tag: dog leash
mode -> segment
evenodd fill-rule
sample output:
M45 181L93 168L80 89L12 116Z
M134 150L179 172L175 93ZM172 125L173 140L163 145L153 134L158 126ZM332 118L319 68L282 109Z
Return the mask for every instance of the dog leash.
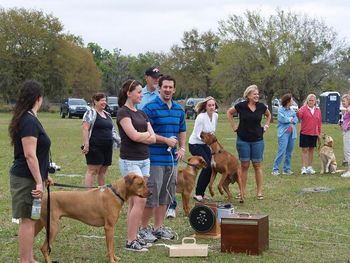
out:
M51 252L50 241L50 186L48 183L47 188L47 220L46 237L48 245L48 252L49 256Z
M199 169L201 168L196 165L190 163L184 160L181 161L185 163L188 165L193 167L197 169Z

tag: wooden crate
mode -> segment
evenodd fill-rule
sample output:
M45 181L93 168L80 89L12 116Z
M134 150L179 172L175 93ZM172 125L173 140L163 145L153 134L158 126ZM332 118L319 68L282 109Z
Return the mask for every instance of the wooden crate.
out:
M186 237L182 239L182 244L176 245L171 245L169 249L169 257L204 257L208 256L208 245L206 244L196 244L196 239L192 237Z
M221 252L232 252L245 253L255 255L260 255L264 250L268 249L269 245L269 224L267 215L247 214L246 213L242 214L237 213L231 216L227 217L221 219Z

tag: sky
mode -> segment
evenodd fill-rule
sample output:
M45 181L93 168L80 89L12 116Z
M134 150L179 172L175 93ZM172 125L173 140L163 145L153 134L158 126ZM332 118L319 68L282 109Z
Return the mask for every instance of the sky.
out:
M73 34L82 37L85 45L90 42L95 42L103 48L111 51L116 48L121 49L121 53L125 55L135 55L149 51L160 52L168 52L173 45L180 44L184 32L195 28L201 33L210 30L217 33L219 20L226 20L231 14L243 15L246 10L256 10L264 16L274 14L277 8L318 19L323 19L325 23L336 31L341 39L350 40L350 0L320 0L316 1L302 0L287 1L267 0L178 0L84 0L0 0L0 8L22 8L39 10L58 18L64 27L64 32Z

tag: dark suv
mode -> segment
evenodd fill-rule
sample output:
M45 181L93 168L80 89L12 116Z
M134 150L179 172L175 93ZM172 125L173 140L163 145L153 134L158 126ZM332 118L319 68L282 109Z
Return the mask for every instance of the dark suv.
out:
M68 118L72 118L74 116L81 118L82 118L85 112L90 108L85 100L81 98L67 98L62 101L60 107L60 114L61 118L66 118L64 117L68 116Z
M195 110L195 106L200 102L204 100L206 98L188 98L185 103L185 114L187 119L191 119L189 118L195 119L197 116L197 112Z
M118 107L119 109L118 102L118 97L112 96L108 96L107 99L107 104L105 110L111 114L111 116L115 116L117 115Z

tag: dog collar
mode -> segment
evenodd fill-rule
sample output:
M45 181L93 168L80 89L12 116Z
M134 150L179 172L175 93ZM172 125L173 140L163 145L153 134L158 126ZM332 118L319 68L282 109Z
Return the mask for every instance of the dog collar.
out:
M124 198L120 197L122 196L117 192L117 188L116 190L112 185L113 184L109 184L105 186L109 188L110 188L115 195L123 202L125 202Z

